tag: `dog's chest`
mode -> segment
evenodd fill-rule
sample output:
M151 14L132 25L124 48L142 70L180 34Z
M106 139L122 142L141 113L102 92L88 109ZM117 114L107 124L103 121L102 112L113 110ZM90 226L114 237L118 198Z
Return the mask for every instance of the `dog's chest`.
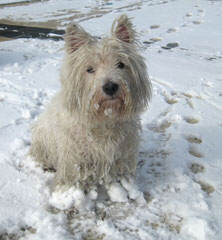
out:
M89 131L84 130L79 134L75 134L76 141L81 142L80 144L76 144L80 147L77 149L86 161L105 161L112 162L116 160L114 159L120 158L123 153L124 149L122 147L124 144L132 134L132 128L130 132L127 129L118 127L114 127L106 128L99 127L92 129Z
M119 129L96 129L90 136L89 141L90 149L88 149L94 153L97 152L97 154L101 155L101 157L110 161L114 161L121 153L120 145L124 142L126 135L124 132Z

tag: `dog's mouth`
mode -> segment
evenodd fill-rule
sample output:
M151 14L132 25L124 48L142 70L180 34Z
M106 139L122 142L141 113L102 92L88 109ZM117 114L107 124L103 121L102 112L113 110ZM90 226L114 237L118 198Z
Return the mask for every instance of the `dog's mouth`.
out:
M99 105L104 108L105 107L106 109L107 105L109 108L109 106L113 106L118 105L123 103L123 100L119 98L110 98L108 99L104 99L100 101Z
M99 104L100 108L104 109L108 108L112 108L116 109L120 108L123 103L123 100L120 98L107 98L109 99L104 99L99 102Z
M102 91L97 91L93 97L90 105L92 116L97 120L105 121L108 120L115 119L113 120L124 118L127 112L129 104L129 99L125 97L125 93L121 87L119 92L113 96L109 96L105 95Z
M104 116L111 117L111 118L116 116L120 114L122 110L124 102L121 98L117 97L113 98L105 98L101 99L98 103L94 104L94 108L95 108L97 113L102 116L102 115Z

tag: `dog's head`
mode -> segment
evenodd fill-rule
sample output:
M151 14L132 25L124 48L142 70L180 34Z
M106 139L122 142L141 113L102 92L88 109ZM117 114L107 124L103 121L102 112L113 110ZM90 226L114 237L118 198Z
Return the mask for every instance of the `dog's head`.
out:
M67 28L65 38L66 57L62 72L61 78L63 89L63 94L66 106L70 112L77 111L83 120L86 118L92 121L115 121L129 119L141 112L148 104L151 97L151 85L148 77L144 60L137 52L136 34L130 21L126 15L123 15L114 21L111 32L111 37L102 39L95 38L86 32L78 24L70 24Z

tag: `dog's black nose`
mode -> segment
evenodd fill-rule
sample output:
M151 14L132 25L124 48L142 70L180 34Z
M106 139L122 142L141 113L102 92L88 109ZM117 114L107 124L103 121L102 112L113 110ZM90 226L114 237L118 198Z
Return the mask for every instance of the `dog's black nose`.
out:
M116 83L109 81L104 85L102 86L103 90L107 95L112 96L116 93L119 87L120 86Z

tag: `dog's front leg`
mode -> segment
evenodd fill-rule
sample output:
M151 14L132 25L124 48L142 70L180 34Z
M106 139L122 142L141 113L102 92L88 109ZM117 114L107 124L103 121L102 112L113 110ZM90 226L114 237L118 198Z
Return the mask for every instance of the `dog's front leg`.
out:
M112 169L113 171L115 170L115 172L119 172L118 177L114 178L111 183L107 186L107 191L109 196L112 201L117 202L125 202L129 200L134 200L138 202L143 203L144 202L143 193L139 190L137 185L136 184L136 158L134 153L130 154L132 155L128 155L123 159L119 159L117 162L116 160L115 169Z
M70 136L63 136L65 137L60 137L58 147L57 152L58 150L58 160L56 170L57 170L55 178L55 184L56 188L68 188L72 186L78 186L78 182L81 177L80 166L80 162L78 154L78 150L74 147L73 140Z

